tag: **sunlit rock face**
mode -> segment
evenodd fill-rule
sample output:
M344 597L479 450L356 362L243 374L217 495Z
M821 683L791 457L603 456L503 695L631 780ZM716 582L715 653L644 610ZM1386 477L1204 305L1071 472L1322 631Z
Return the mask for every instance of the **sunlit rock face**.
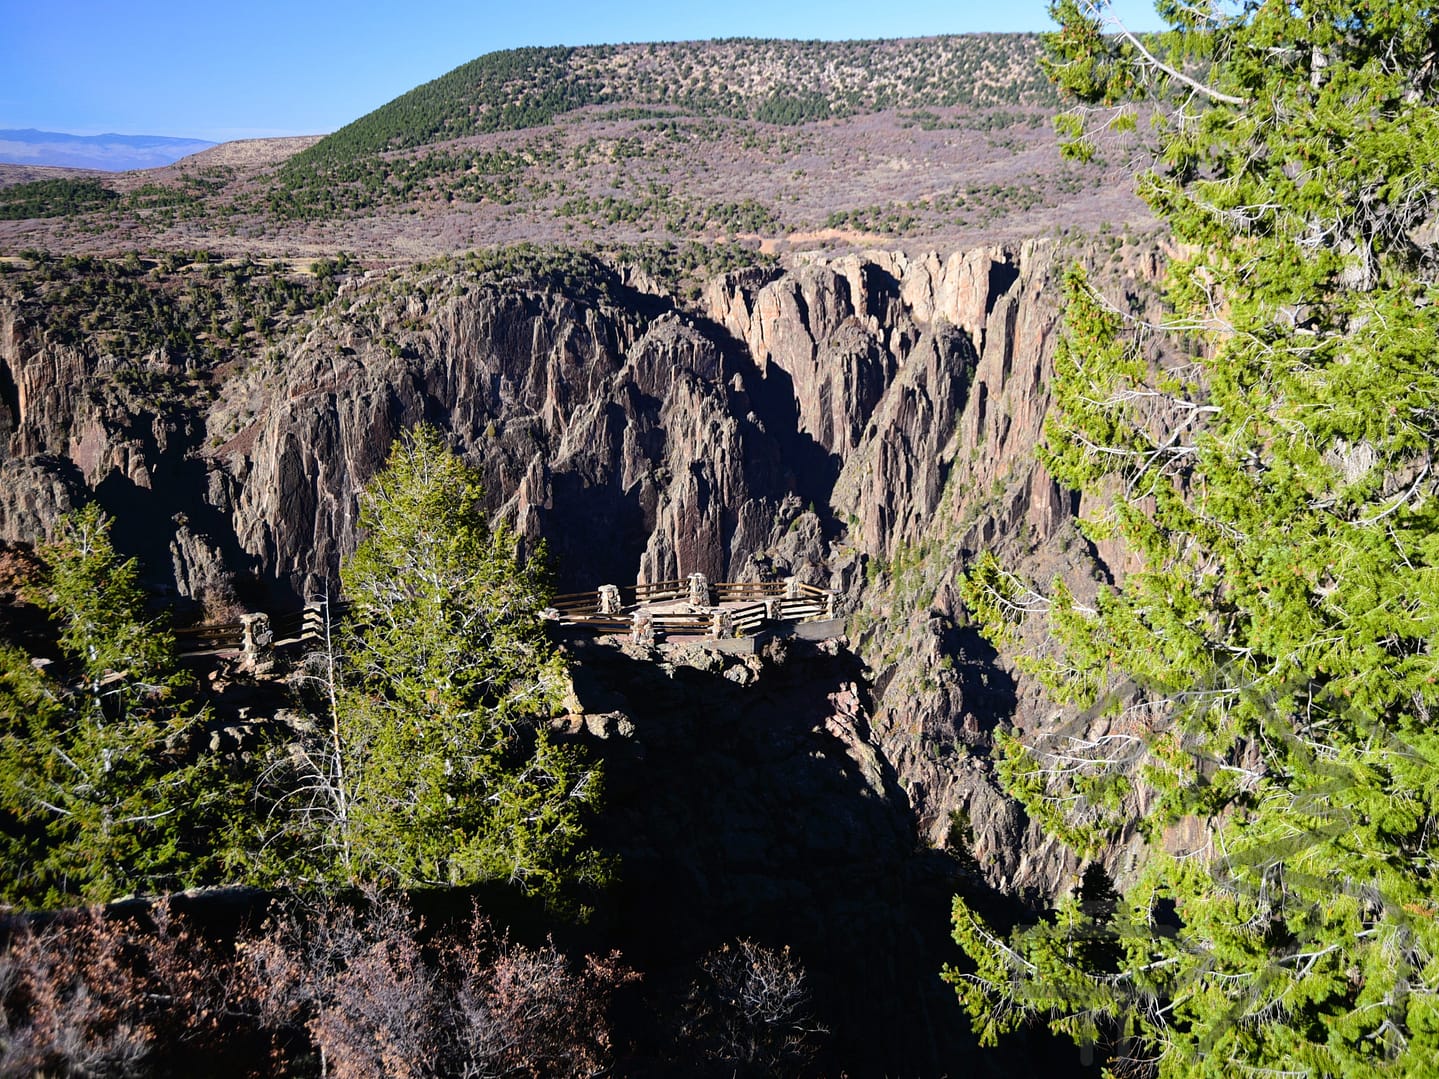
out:
M823 258L717 276L687 305L615 273L603 281L501 288L449 268L354 275L334 300L258 355L235 355L200 379L172 356L115 357L46 324L43 308L0 305L0 540L35 542L64 510L93 496L117 516L117 539L142 559L149 582L173 601L213 609L284 607L337 582L340 562L355 544L359 494L397 436L419 421L435 423L484 475L489 505L531 544L544 540L563 590L682 577L697 570L714 581L794 574L842 590L851 646L863 662L868 736L898 779L921 842L941 849L956 838L955 815L969 822L971 847L990 883L1008 892L1051 894L1074 869L997 790L987 755L993 730L1009 723L1034 731L1055 720L1034 690L968 628L955 585L970 557L986 548L1040 580L1065 572L1081 595L1111 571L1072 527L1076 504L1037 464L1058 326L1059 254L1046 241L1024 245L914 258L891 252ZM1154 279L1157 263L1148 254L1109 272L1125 289Z

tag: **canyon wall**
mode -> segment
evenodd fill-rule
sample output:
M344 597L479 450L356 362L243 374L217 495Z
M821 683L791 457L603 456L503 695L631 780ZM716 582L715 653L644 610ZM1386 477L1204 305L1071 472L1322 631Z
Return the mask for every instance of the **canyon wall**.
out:
M607 272L598 287L497 286L452 267L353 276L336 299L261 355L240 356L201 379L165 354L121 358L63 342L40 310L11 299L0 306L0 540L36 542L59 512L94 496L116 515L118 539L141 558L151 583L181 605L283 608L337 580L340 561L354 545L358 494L398 434L420 420L436 423L483 473L492 511L514 521L527 541L546 541L564 590L703 572L717 579L792 573L843 590L852 646L866 666L867 737L894 770L926 845L968 842L989 883L1006 892L1043 897L1069 884L1076 869L997 790L987 756L993 731L1008 724L1036 730L1055 716L966 623L955 582L975 553L991 548L1016 569L1042 579L1062 571L1084 591L1108 571L1071 523L1077 505L1036 463L1059 319L1058 276L1064 259L1049 242L1018 247L921 258L878 252L733 273L710 281L697 301L683 306ZM1140 288L1156 274L1155 256L1140 252L1107 268L1119 286Z

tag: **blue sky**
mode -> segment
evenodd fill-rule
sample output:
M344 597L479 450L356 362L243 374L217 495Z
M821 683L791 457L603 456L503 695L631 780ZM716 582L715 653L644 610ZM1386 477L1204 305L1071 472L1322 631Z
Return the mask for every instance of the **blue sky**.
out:
M411 0L403 2L312 0L0 0L0 128L33 128L82 134L117 133L180 136L214 140L327 132L483 53L515 46L681 40L736 36L844 39L1051 28L1043 0L893 0L721 0L713 3L552 0ZM1134 30L1158 27L1147 0L1117 0L1114 9Z

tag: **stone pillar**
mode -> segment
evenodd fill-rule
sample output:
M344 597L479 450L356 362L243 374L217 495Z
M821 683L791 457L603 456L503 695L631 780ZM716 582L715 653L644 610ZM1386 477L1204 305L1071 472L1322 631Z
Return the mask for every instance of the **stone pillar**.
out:
M327 614L327 603L317 602L307 602L303 610L301 635L302 639L309 639L323 642L325 638L325 625Z
M688 602L695 607L711 607L712 603L708 581L703 573L696 572L688 576L689 595Z
M833 619L836 615L836 596L833 590L830 590L825 597L824 612L825 619Z
M795 599L800 597L800 583L797 577L793 576L784 577L784 599Z
M241 665L242 669L253 671L267 671L273 666L273 633L268 615L264 613L250 613L241 616L242 638L242 650Z
M637 645L653 646L655 642L655 632L652 618L648 610L641 609L634 613L631 634L631 642Z
M764 600L766 615L766 619L770 621L780 621L783 617L782 598L778 597L769 597Z
M717 639L729 639L735 636L733 613L728 609L720 607L712 610L712 620L711 635Z
M611 584L603 584L597 589L598 601L597 613L603 615L617 615L622 613L622 602L619 587Z

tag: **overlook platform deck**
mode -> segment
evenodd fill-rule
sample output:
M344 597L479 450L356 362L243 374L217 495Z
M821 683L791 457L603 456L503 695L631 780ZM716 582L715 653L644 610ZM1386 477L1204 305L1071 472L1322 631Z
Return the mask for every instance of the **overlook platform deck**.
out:
M836 593L789 579L771 582L709 582L699 573L685 579L623 586L603 585L593 591L559 595L540 615L559 635L651 643L695 641L725 651L749 651L761 636L787 635L819 640L840 635L844 626L835 613ZM300 610L276 615L250 613L233 622L188 627L174 632L179 656L190 658L233 655L262 663L264 655L289 648L316 649L326 637L326 612L324 603L311 603ZM330 602L329 618L339 619L349 604Z
M835 613L836 595L832 591L790 579L770 582L709 582L700 574L691 574L688 578L626 586L604 585L593 591L556 596L544 616L563 632L608 637L624 637L638 643L693 640L724 648L724 642L752 640L762 633L781 633L820 639L839 635L843 627ZM744 650L739 644L725 650Z

